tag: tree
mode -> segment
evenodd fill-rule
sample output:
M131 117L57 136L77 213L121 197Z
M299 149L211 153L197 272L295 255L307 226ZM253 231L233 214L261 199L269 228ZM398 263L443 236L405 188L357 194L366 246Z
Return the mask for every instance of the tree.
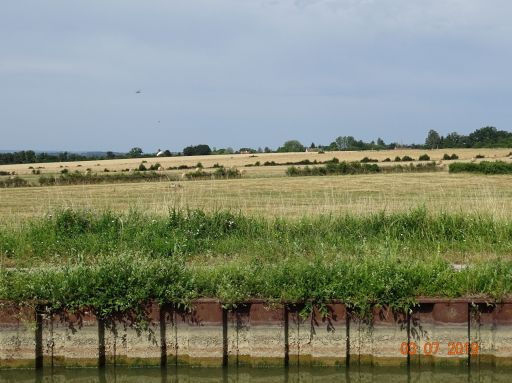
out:
M381 147L385 147L386 145L383 139L379 137L377 140L377 146Z
M451 132L453 133L450 133L444 138L443 143L443 147L450 148L452 148L465 147L468 140L467 136L465 136L461 135L456 132Z
M106 158L109 159L114 159L115 157L115 156L114 152L110 151L107 151L106 154Z
M441 143L441 138L438 132L434 130L429 130L425 142L425 146L432 149L439 148L439 147Z
M277 152L301 152L305 151L305 147L297 140L289 140L284 143L282 147L278 148Z
M185 156L204 155L210 155L212 151L210 147L209 146L204 144L200 144L200 145L193 146L189 146L183 149L183 153Z
M340 136L335 139L336 148L339 150L351 150L358 149L359 145L358 141L355 140L353 136Z
M239 153L256 153L257 151L255 149L246 147L243 147L239 149Z
M133 147L128 153L128 156L132 158L142 157L143 151L141 148L137 147Z

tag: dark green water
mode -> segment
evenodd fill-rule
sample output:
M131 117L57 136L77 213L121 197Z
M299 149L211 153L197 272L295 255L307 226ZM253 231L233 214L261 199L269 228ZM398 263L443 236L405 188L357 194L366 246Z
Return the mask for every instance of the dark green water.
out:
M137 382L148 383L212 383L216 382L237 383L316 383L325 382L368 383L372 382L387 383L421 383L425 382L456 383L460 382L505 383L512 382L512 370L484 369L464 369L442 368L417 370L402 368L393 369L385 368L369 368L361 369L353 368L349 370L329 368L289 369L270 369L232 368L228 369L182 368L163 369L155 368L134 369L124 368L110 368L105 370L91 369L72 369L36 371L32 370L0 370L0 382L10 383L49 382L62 383L66 382L75 383L105 383L109 382L120 383L133 383Z

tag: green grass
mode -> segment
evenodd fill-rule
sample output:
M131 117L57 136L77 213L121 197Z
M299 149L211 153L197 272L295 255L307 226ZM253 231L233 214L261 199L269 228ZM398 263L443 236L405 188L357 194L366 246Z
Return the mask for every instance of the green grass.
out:
M318 255L324 257L344 255L357 256L380 254L427 260L436 254L449 262L486 260L491 256L508 257L512 252L512 221L495 220L491 216L449 213L432 215L422 208L405 213L354 215L330 215L307 217L296 220L278 218L267 219L225 211L209 213L199 210L182 211L174 210L166 216L150 215L135 211L126 214L106 213L100 214L84 211L65 210L43 218L29 220L18 227L0 227L0 252L4 265L23 266L63 262L80 257L91 262L98 256L136 251L152 257L184 256L188 260L198 260L235 257L243 259L258 258L272 260L288 256L300 256L310 259Z
M407 310L418 296L439 296L446 297L479 296L494 300L510 295L512 287L512 262L509 257L512 249L512 222L495 220L485 216L445 214L433 215L419 209L407 213L310 217L297 220L274 219L270 220L224 211L214 213L172 211L165 217L132 212L122 215L111 213L98 214L80 211L62 211L41 219L31 220L19 227L0 227L0 252L4 266L0 273L0 300L49 302L56 308L94 307L99 315L105 316L135 308L148 300L186 305L194 298L215 297L230 305L252 298L262 298L270 301L299 302L310 301L318 305L335 298L362 312L368 312L372 304L386 305ZM452 268L453 254L462 254L470 265L461 271Z

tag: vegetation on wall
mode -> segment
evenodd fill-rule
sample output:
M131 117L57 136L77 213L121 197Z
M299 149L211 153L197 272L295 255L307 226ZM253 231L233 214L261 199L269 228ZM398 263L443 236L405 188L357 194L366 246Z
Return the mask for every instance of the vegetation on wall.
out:
M418 296L447 297L477 296L497 300L511 293L512 263L509 256L512 249L512 222L495 221L492 217L450 214L431 215L420 209L406 213L388 214L381 213L365 216L327 216L294 220L268 220L229 212L171 211L167 217L147 215L133 211L125 215L67 210L50 215L43 219L28 221L18 228L0 227L0 252L3 264L11 265L0 270L0 299L19 301L41 301L50 303L54 308L94 307L100 315L105 316L131 309L149 300L186 305L192 298L215 297L227 304L235 304L251 298L262 298L268 301L299 302L308 301L319 303L338 298L357 310L367 311L372 305L384 304L403 309L410 307ZM458 271L450 265L458 254L464 254L466 261L473 255L475 261Z

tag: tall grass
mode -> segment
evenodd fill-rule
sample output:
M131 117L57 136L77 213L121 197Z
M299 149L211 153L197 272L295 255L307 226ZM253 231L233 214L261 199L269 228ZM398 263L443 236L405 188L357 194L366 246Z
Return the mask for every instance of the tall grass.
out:
M19 228L4 227L0 229L0 253L3 263L12 266L0 268L0 300L48 302L54 309L93 307L99 315L105 317L136 308L148 300L183 305L198 297L215 297L227 304L235 304L251 298L293 303L307 301L317 304L338 298L360 312L368 312L371 305L384 304L401 309L409 309L418 296L441 296L445 297L480 296L493 300L509 295L512 288L512 262L506 258L512 251L512 222L495 220L488 216L444 214L432 215L419 208L408 213L332 216L290 220L280 219L268 220L226 211L212 213L172 210L166 217L147 215L134 211L126 214L102 213L69 210L58 212L41 219L28 221ZM455 271L447 254L451 252L493 254L492 262L474 262L461 271Z
M381 213L365 215L329 215L305 217L297 220L279 218L269 219L226 211L207 213L201 210L171 210L167 216L144 214L135 210L125 214L107 212L100 214L84 211L65 210L48 215L44 218L28 220L18 227L0 226L0 251L4 264L24 266L49 262L58 263L80 256L91 262L98 256L137 251L151 257L183 256L192 259L227 257L241 258L264 257L271 260L296 255L309 259L319 256L388 254L429 260L433 254L439 254L451 261L452 254L463 254L466 259L474 255L481 257L501 255L507 257L512 253L512 221L496 220L490 216L471 214L430 214L423 208L404 213Z

